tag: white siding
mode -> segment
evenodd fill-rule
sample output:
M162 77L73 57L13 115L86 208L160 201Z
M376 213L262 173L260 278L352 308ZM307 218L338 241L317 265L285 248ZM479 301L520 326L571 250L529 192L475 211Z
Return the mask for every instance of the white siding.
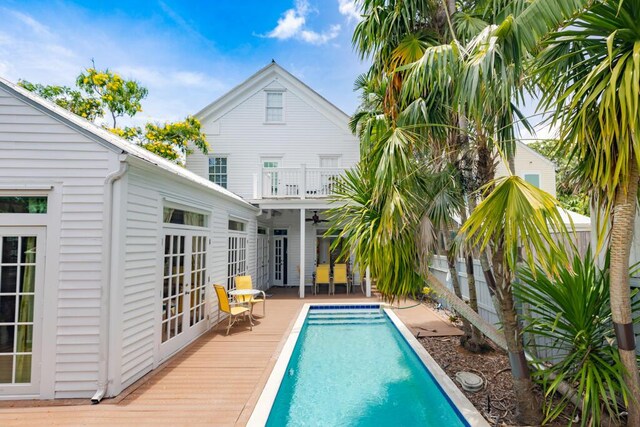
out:
M211 239L207 254L208 274L207 297L211 322L217 320L217 301L211 283L226 283L227 267L227 231L229 214L248 220L247 235L248 239L247 258L248 273L255 276L256 260L256 222L255 211L222 198L206 189L187 185L162 173L136 167L130 167L127 177L126 241L125 245L122 324L121 373L122 388L126 387L148 372L157 364L158 360L154 360L154 351L160 340L156 333L157 313L162 286L162 279L157 268L162 261L163 250L161 244L163 229L161 210L164 197L209 213L211 227L204 232Z
M525 174L538 174L540 178L540 188L555 197L556 195L556 185L555 166L552 161L545 158L521 142L517 142L516 147L516 154L514 159L515 165L515 174L523 178ZM501 160L497 165L496 176L506 176L508 171Z
M44 354L44 358L55 358L55 397L90 397L96 389L97 384L102 261L103 211L104 180L107 174L118 168L116 154L8 93L0 88L0 181L5 185L39 182L52 184L60 191L62 198L61 205L47 231L51 233L53 228L59 229L59 256L56 276L45 277L45 288L57 287L57 300L44 302L56 306L57 318L43 320L57 325L55 337L46 336L42 339L55 341L55 354ZM52 216L56 208L52 207Z
M253 198L254 175L260 171L260 157L277 156L282 158L281 167L299 167L304 164L309 167L320 167L320 155L340 155L341 167L352 167L359 159L359 146L357 140L348 129L348 118L344 115L344 124L339 125L322 112L322 107L326 108L326 101L319 97L313 102L307 101L308 90L281 78L277 81L267 80L234 107L219 116L214 115L204 118L202 122L203 128L211 147L211 154L228 155L228 189L247 199ZM265 88L274 86L287 88L284 94L284 124L265 123ZM208 157L197 150L187 158L187 168L208 179Z

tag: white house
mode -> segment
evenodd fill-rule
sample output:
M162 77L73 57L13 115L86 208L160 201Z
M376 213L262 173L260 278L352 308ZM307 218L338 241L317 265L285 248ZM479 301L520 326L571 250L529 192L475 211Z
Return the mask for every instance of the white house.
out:
M236 269L255 276L257 208L231 192L122 139L4 80L0 80L0 399L32 398L39 399L115 396L208 329L218 310L210 283L224 283Z
M324 220L335 178L359 160L359 144L348 128L349 116L273 62L197 114L213 150L209 156L196 151L186 158L186 169L165 160L21 88L0 78L0 399L100 398L116 395L205 332L217 318L217 303L210 284L223 283L232 288L234 275L250 274L259 288L295 285L303 298L316 264L336 261L329 247L334 238L323 236L328 227ZM516 172L525 176L538 174L538 184L543 186L554 171L533 155Z
M556 167L553 162L525 144L517 140L516 147L516 154L514 158L515 173L526 181L540 188L556 198ZM496 176L506 176L508 172L504 162L500 161L496 168Z
M300 297L305 296L305 285L311 285L315 264L332 262L329 249L332 239L323 236L328 227L324 219L324 211L330 207L328 198L331 194L333 180L347 168L354 166L359 159L359 143L348 127L349 116L273 61L226 94L197 113L213 150L209 156L197 151L187 157L186 165L188 169L227 188L260 208L258 220L259 238L257 283L273 286L299 286Z

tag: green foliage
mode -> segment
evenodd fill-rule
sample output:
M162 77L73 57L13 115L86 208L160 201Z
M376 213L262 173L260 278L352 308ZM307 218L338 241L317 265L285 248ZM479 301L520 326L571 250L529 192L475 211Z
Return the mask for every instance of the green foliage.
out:
M556 182L556 188L557 198L563 208L588 216L590 215L590 200L588 194L581 189L574 176L578 163L576 157L571 157L567 158L558 151L558 142L554 140L543 140L528 144L528 146L553 161L557 165Z
M103 117L104 113L104 109L101 101L94 98L85 96L81 91L72 89L66 86L45 85L35 84L25 80L19 80L18 85L40 96L53 102L61 107L89 120L93 120Z
M127 116L132 117L142 110L141 100L147 97L148 90L135 81L131 80L125 80L119 75L107 69L103 71L99 71L92 67L87 69L77 77L76 82L77 87L84 91L87 95L102 103L105 109L109 111L113 120L113 127L117 127L116 120L118 117Z
M199 121L192 116L188 116L184 121L180 122L166 123L162 125L151 123L147 123L144 128L136 127L114 128L108 130L119 136L137 143L148 150L156 154L176 162L180 162L184 155L192 152L187 144L191 143L198 148L204 153L208 153L209 146L204 134L201 131L201 125Z
M206 137L201 130L201 124L195 117L189 116L183 121L163 124L148 123L141 127L117 127L117 119L124 116L132 117L143 110L141 102L147 95L149 91L134 80L126 80L118 74L107 69L102 71L92 67L82 72L76 79L77 90L64 86L47 86L22 80L18 83L24 88L35 93L80 116L93 121L104 119L108 115L112 119L111 127L103 124L104 128L121 137L135 143L156 154L177 163L181 163L190 150L189 145L191 144L206 154L209 148Z
M629 397L623 378L624 367L620 362L617 349L611 345L615 336L612 326L609 292L609 260L608 255L603 269L597 266L590 250L583 256L576 255L570 267L559 265L557 275L550 277L539 267L532 269L528 267L519 270L520 284L515 284L515 294L524 302L531 306L530 315L525 317L529 325L524 329L546 343L537 347L550 349L560 355L543 361L545 368L536 372L545 391L545 409L546 421L550 421L559 416L569 402L565 395L559 402L553 398L562 381L575 385L583 406L581 425L601 425L603 413L616 420L620 411L618 405L626 402Z
M575 158L577 163L576 171L592 194L609 212L615 191L620 186L627 187L631 161L640 162L640 51L640 33L637 26L640 4L638 0L618 1L609 0L596 2L585 12L576 16L561 30L550 34L536 62L534 72L543 91L540 109L554 111L551 123L558 126L561 151L560 156Z
M492 184L494 190L479 204L460 230L466 242L484 249L490 245L502 247L504 252L504 263L515 273L522 246L526 260L530 266L535 265L536 259L544 265L546 271L553 271L556 262L566 261L566 249L555 242L554 236L567 234L566 228L558 210L555 199L547 193L528 183L518 176L497 178Z

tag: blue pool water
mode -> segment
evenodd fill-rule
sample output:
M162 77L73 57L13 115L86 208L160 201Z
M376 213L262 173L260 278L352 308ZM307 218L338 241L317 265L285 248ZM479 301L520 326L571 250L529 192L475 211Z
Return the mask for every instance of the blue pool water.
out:
M302 329L268 419L267 426L444 426L448 427L468 425L386 314L378 308L360 309L315 309L312 306Z

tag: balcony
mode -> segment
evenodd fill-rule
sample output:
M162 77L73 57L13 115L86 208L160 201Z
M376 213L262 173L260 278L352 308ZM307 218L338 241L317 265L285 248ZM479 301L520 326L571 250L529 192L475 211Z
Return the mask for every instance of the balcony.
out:
M344 172L344 168L312 168L302 165L298 168L279 167L267 168L263 168L254 181L254 193L256 199L267 198L271 199L275 198L290 199L325 198L332 195L337 178Z

